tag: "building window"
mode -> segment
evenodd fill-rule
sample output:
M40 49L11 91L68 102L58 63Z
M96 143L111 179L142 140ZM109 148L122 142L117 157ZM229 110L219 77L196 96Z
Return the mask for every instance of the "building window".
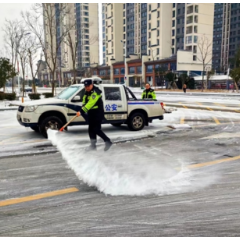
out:
M159 36L159 30L157 30L157 36Z
M149 32L149 38L151 38L151 32Z
M193 55L193 61L197 61L197 56L195 55Z
M172 27L175 27L175 20L172 20Z
M157 55L159 55L159 48L157 48Z
M125 68L121 68L121 73L122 75L125 74Z
M134 74L135 72L135 67L129 67L129 72L130 74Z
M153 71L153 65L148 65L147 68L146 72L148 73L152 73ZM149 53L149 55L150 55L150 54Z
M159 45L159 39L157 39L157 45Z
M172 48L172 56L174 53L174 48Z
M172 12L172 16L174 19L175 15L175 11Z
M178 35L180 32L180 28L178 28L177 31Z
M89 15L88 12L84 12L84 16L88 16Z
M151 23L149 23L149 29L151 29Z
M123 4L123 9L125 9L125 4Z
M123 32L125 32L125 27L123 27Z
M158 9L160 7L160 3L158 3Z
M175 36L175 30L172 30L172 36Z
M160 11L158 11L157 14L157 18L161 17L160 16Z
M194 36L194 43L197 43L198 39L198 36Z
M84 18L84 21L87 22L90 20L88 18Z
M125 18L123 21L123 24L125 24Z
M151 11L151 5L149 3L149 11Z
M114 78L114 81L117 85L119 82L119 78ZM107 98L107 100L108 100L108 99Z
M178 15L181 13L181 9L178 9Z
M175 8L175 3L173 3L173 8Z
M140 74L142 73L142 66L138 66L137 69L137 73Z
M119 75L119 70L120 69L116 68L114 70L114 75Z
M88 6L84 6L84 10L88 10Z
M151 14L149 14L149 20L151 20Z
M99 75L101 76L105 76L105 70L100 70Z
M159 24L159 20L157 20L157 27L159 27L160 23Z
M172 39L172 45L176 44L175 43L175 39Z

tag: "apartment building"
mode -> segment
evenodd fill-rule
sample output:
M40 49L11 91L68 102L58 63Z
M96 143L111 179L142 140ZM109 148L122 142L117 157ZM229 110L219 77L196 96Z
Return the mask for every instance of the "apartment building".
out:
M217 71L226 73L228 68L234 67L230 59L232 59L239 48L240 40L240 3L215 3L214 16L214 27L213 50L213 68Z
M149 60L159 60L170 57L177 54L178 50L187 50L190 57L189 62L186 67L187 68L189 64L193 65L192 69L201 70L200 65L201 59L199 46L199 42L203 37L212 43L213 34L214 4L210 3L127 3L119 4L111 3L106 5L103 9L103 13L111 24L105 30L106 36L105 40L108 45L108 53L103 55L104 62L111 66L111 58L118 62L124 60L124 50L126 47L126 56L135 55L139 58L147 54ZM118 38L114 37L116 31L119 35L124 34ZM207 61L212 58L212 53L207 57ZM114 21L120 24L114 27ZM125 45L121 44L121 40L125 40ZM116 55L117 50L113 49L115 47L120 49ZM107 40L107 32L109 35Z
M108 65L112 64L111 63L111 59L115 59L117 61L122 61L123 59L124 53L123 48L124 50L124 46L121 40L123 40L123 4L121 3L106 3L102 5L103 26L102 24L103 40L103 62Z
M75 66L78 71L82 70L84 68L90 67L94 64L98 64L99 60L99 27L98 8L98 4L81 3L56 3L52 5L51 11L56 11L51 15L55 16L55 23L56 42L52 45L61 43L60 47L57 53L57 75L61 80L63 85L65 79L69 80L72 77L73 61L73 55L76 60ZM50 42L49 35L49 31L45 31L45 37L46 45ZM69 34L64 36L64 40L62 41L63 34L61 33L65 32L67 27L71 27ZM50 24L45 21L45 29ZM73 48L70 47L69 36L71 39L71 44ZM73 49L74 53L76 48L76 57L72 52ZM50 74L47 78L51 79ZM77 75L81 75L80 71Z
M210 70L212 65L212 49L213 33L214 11L214 3L185 3L185 18L183 32L184 30L184 51L177 51L177 71L194 71L200 75L203 70L203 58L207 65L204 70L205 71Z

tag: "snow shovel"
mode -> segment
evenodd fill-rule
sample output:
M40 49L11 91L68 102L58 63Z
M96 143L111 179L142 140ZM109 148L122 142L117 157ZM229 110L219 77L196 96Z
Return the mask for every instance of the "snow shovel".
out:
M73 117L70 121L63 126L59 131L62 132L64 129L65 128L75 119L81 115L79 114L77 114L77 115Z

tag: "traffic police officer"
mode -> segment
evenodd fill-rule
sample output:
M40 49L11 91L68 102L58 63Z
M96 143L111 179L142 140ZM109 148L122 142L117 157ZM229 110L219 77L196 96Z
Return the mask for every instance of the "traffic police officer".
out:
M154 100L156 99L156 95L153 89L151 88L149 83L146 83L146 88L143 92L142 95L142 99L154 99Z
M96 150L97 135L103 139L105 143L105 146L104 151L106 151L110 148L112 144L111 140L107 137L101 129L101 125L102 121L104 118L104 110L103 106L102 95L101 96L102 91L100 89L93 85L93 83L91 79L86 79L84 82L85 89L85 93L83 97L83 103L81 111L77 113L79 117L81 112L81 114L86 116L87 115L89 126L88 131L91 143L90 148L89 146L88 150Z

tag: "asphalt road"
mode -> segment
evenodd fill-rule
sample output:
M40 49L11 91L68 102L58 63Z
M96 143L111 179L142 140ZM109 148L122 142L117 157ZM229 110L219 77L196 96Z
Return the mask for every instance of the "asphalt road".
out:
M239 171L240 167L239 140L240 134L238 125L232 125L197 126L192 129L174 130L161 130L156 137L136 142L123 143L114 147L107 160L112 168L116 163L117 154L123 153L122 162L128 163L118 171L130 181L135 179L131 172L136 172L140 166L136 165L137 157L146 156L145 161L140 163L145 168L154 162L160 166L158 176L153 176L162 181L158 189L158 195L153 194L142 196L111 196L98 191L94 186L90 187L79 179L62 158L61 153L26 157L1 158L0 183L0 236L11 236L15 237L32 236L92 236L96 237L117 236L135 236L139 237L162 236L190 236L201 237L240 236L240 230L240 202ZM173 180L184 166L182 177ZM172 176L170 181L165 173L171 169ZM135 187L142 189L142 183L135 182ZM129 166L134 166L134 171L127 172ZM132 159L130 152L138 151ZM99 160L103 161L105 157L99 156ZM73 144L70 140L66 147ZM117 169L113 167L112 174Z
M240 236L239 205L239 196L240 192L239 181L240 158L239 149L239 114L185 109L179 109L171 114L166 114L164 121L155 122L140 132L135 133L129 132L126 126L115 128L109 125L104 125L104 131L114 139L144 139L137 141L124 142L116 145L105 156L100 148L99 154L90 156L83 152L82 148L88 144L87 130L86 126L68 128L69 132L59 135L59 139L65 136L70 138L60 150L53 146L50 141L31 130L23 127L18 124L15 117L16 111L1 112L0 155L0 236L96 236L100 237L113 236L175 236ZM91 168L82 173L74 164L73 171L69 166L74 155L87 162L97 158L96 162L104 163L109 168L101 170L104 174L97 175ZM87 184L89 176L95 176L91 186ZM81 173L84 177L85 183L77 177ZM67 156L68 164L62 157L63 152ZM185 123L192 128L181 128ZM155 132L155 137L149 133Z

